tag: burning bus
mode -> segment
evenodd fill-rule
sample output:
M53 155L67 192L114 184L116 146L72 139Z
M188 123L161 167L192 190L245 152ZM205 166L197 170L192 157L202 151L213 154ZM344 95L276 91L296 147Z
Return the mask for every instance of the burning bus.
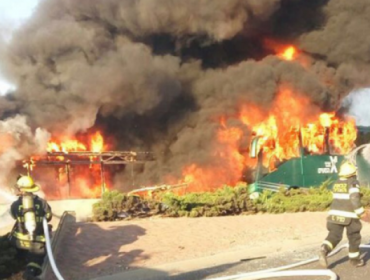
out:
M48 198L99 198L109 186L133 193L146 192L154 189L167 190L168 186L182 187L177 193L213 191L225 185L235 186L239 183L251 183L250 192L253 197L265 189L276 191L281 187L314 187L336 178L339 165L354 148L357 132L355 121L349 118L339 117L333 112L323 113L324 104L331 99L320 91L314 91L317 96L313 100L308 91L288 79L264 88L260 91L246 91L242 94L259 96L260 98L244 98L241 93L231 110L209 110L198 124L187 124L174 134L174 140L164 141L163 134L154 139L146 118L138 118L137 122L142 125L129 130L122 129L121 123L108 118L101 121L104 127L110 127L118 129L107 129L110 137L121 139L126 132L133 135L123 147L135 148L144 145L145 149L155 152L156 161L145 166L145 162L155 160L152 152L113 151L99 132L88 136L82 141L75 139L52 139L48 145L46 154L42 156L33 156L23 164L30 172L46 186ZM282 61L294 61L296 67L310 67L306 56L301 56L294 46L283 47L276 49L276 56ZM359 164L360 178L364 184L369 181L362 170L368 169L367 162L360 153L356 160ZM273 48L277 45L271 41L267 43ZM303 83L309 83L311 79L305 80L302 76ZM334 103L327 108L335 108ZM139 169L133 166L140 163ZM359 151L366 150L363 146ZM246 143L250 143L248 150Z
M354 119L339 117L333 112L324 113L310 105L311 111L303 110L311 102L288 87L280 89L271 107L263 111L251 104L243 105L237 116L239 126L229 126L224 117L220 119L219 128L216 140L223 149L215 150L215 155L222 164L218 165L202 166L194 164L184 167L180 178L171 178L164 173L162 184L157 184L150 182L146 185L126 182L129 187L126 191L150 191L158 188L167 190L169 186L182 187L188 192L201 192L214 190L225 184L235 187L241 180L250 183L249 192L253 198L264 190L278 191L281 187L290 188L302 187L306 188L319 186L325 182L329 182L337 178L338 168L346 156L356 161L359 168L359 178L363 185L370 182L367 172L370 167L366 155L370 149L367 145L356 148L357 129ZM41 178L46 187L48 199L73 198L97 198L113 185L113 176L126 170L127 179L136 181L134 173L132 169L134 165L155 160L151 152L112 151L100 132L87 135L84 141L73 139L52 139L48 144L47 153L42 156L34 156L24 162L24 166L37 178ZM240 149L240 144L247 138L243 136L249 136L250 145L248 151ZM253 181L242 176L246 169L253 173Z
M256 198L262 190L278 191L281 187L288 188L304 188L317 187L326 182L329 183L337 179L339 167L343 160L349 160L355 163L358 168L358 177L361 185L369 186L370 178L369 174L370 166L367 159L370 149L370 144L365 144L355 148L355 142L357 135L357 131L354 120L348 118L341 120L335 116L335 113L321 113L316 122L312 122L299 126L293 126L282 135L278 131L275 118L270 118L267 124L262 124L255 129L255 133L251 139L250 145L249 156L256 160L254 183L250 185L249 190L251 198Z

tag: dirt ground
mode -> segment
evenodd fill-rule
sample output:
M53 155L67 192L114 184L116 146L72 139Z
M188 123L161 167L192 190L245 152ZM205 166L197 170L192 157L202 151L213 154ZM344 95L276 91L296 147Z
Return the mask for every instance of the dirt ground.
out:
M67 278L78 279L89 279L89 275L103 275L111 273L117 269L126 270L153 267L164 264L210 256L235 252L245 252L244 257L248 258L255 257L297 249L303 246L318 246L326 236L326 213L320 212L310 213L290 213L273 215L267 214L210 218L155 218L127 221L100 223L78 223L69 229L68 238L65 238L61 246L62 250L57 255L57 263L61 271ZM370 233L370 224L364 224L364 232Z

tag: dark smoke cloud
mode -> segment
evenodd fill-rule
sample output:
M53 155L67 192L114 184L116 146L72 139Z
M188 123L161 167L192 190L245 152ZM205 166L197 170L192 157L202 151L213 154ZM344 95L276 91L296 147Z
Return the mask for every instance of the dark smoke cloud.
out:
M370 38L366 28L369 24L369 11L365 0L348 1L344 0L244 0L185 1L163 0L144 1L136 0L44 0L40 4L33 18L16 33L12 41L3 53L3 70L9 80L17 85L16 91L0 100L0 113L3 117L18 114L26 116L31 129L44 128L53 135L82 133L90 129L103 129L104 133L115 140L115 149L148 150L154 152L157 160L134 169L139 175L136 184L161 183L168 174L179 176L184 166L195 163L201 166L218 166L227 170L229 163L219 156L228 144L216 142L220 116L227 116L227 126L242 128L244 135L239 144L241 150L246 148L251 131L236 118L240 104L256 104L266 111L270 110L280 87L287 84L300 94L309 97L313 106L307 109L307 115L314 108L325 110L336 110L341 101L352 89L369 84L370 76L368 75ZM302 49L301 58L306 61L305 65L294 61L285 61L275 56L275 51L264 43L266 38L297 45ZM116 178L119 183L132 180L128 171Z
M337 1L330 1L324 9L327 19L325 25L321 28L306 34L302 35L300 42L301 48L313 55L317 56L324 60L327 64L336 68L336 75L337 85L343 88L344 94L348 93L348 90L369 85L369 79L370 71L369 67L370 59L370 35L367 31L370 21L370 12L369 1L365 0L360 0L350 1L341 0Z
M20 112L27 115L31 115L35 125L44 127L53 132L60 131L66 131L74 133L92 126L98 111L102 106L103 114L110 114L113 110L115 115L120 116L122 112L142 114L159 107L168 102L179 94L180 85L175 77L179 67L179 62L177 58L168 56L158 57L153 57L147 47L141 44L135 44L123 38L117 37L113 42L115 50L110 50L90 61L86 54L74 39L79 37L78 33L70 42L65 42L72 51L59 55L54 53L56 46L47 44L40 54L40 61L35 63L30 56L26 55L20 66L14 68L15 77L21 77L22 81L15 81L20 85L14 97L24 103L20 107ZM15 49L13 58L17 60L22 50ZM34 40L48 40L48 36L41 35ZM81 45L88 48L91 42L87 40Z
M188 36L206 36L213 40L220 41L233 37L244 29L244 27L259 21L265 21L279 6L280 0L270 0L260 1L256 0L248 1L233 0L225 1L221 0L209 1L200 1L196 0L182 1L168 0L146 1L142 1L131 0L122 2L113 0L105 1L94 1L84 0L79 2L71 1L64 1L74 18L87 21L97 19L107 26L121 33L137 38L141 38L160 33L170 34L177 37Z
M327 16L327 22L321 29L313 31L303 36L301 40L301 47L312 54L316 54L324 57L327 62L331 64L339 65L343 63L351 63L368 65L370 62L370 55L369 51L370 45L370 35L367 31L370 21L370 9L368 0L360 0L350 1L341 0L337 1L330 1L324 9Z

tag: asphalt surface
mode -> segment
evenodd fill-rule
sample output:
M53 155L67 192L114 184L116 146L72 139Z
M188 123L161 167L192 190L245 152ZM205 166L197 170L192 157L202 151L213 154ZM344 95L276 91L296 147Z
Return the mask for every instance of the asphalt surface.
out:
M244 250L239 252L224 253L200 259L189 260L166 264L151 268L143 268L130 270L126 271L122 268L118 268L114 271L110 271L109 275L98 277L94 274L84 275L80 278L75 280L159 280L214 280L230 276L241 275L246 273L266 270L289 265L316 258L320 244L306 243L308 244L305 248L281 252L275 251L273 254L268 247L259 254L248 255ZM365 261L365 266L360 268L353 267L349 262L347 257L348 251L346 247L338 253L329 258L329 268L337 275L339 280L370 280L370 249L362 249L362 255ZM268 278L273 280L282 279L292 280L293 279L301 280L324 279L331 279L327 276L294 276L290 277ZM296 267L288 270L322 270L318 262L315 261L309 264ZM362 238L362 244L370 245L370 234L367 232ZM348 241L345 236L339 247ZM251 259L244 259L247 255ZM240 277L234 277L233 279L240 279Z
M242 275L249 272L261 271L297 263L312 259L317 257L318 247L312 247L300 250L290 251L283 253L278 253L262 256L257 256L253 259L236 260L226 264L205 268L185 273L175 275L167 272L165 268L161 269L145 269L133 271L122 274L100 279L109 280L125 279L147 280L214 280L223 278L229 276L238 275ZM348 260L348 248L344 248L329 258L329 268L338 276L338 280L370 280L370 249L362 249L362 256L365 261L365 267L356 268L351 265ZM330 279L330 276L292 276L288 277L281 277L267 278L274 280L280 280L284 279L289 280L313 280ZM312 263L289 269L290 270L321 270L323 269L316 260ZM344 240L337 246L339 247L347 242ZM181 263L179 263L179 269L181 269ZM370 245L369 241L366 245Z
M300 262L317 257L318 248L307 249L300 251L294 251L281 254L274 254L265 258L240 261L217 267L213 267L180 275L172 276L163 279L179 280L202 279L215 279L227 276L236 275L241 275L245 273L265 270ZM356 268L351 265L348 260L348 250L344 248L336 254L330 257L329 258L329 265L328 269L332 270L339 277L336 279L345 280L366 280L370 279L370 249L362 249L362 256L365 261L365 267ZM327 276L292 276L290 277L283 277L267 278L272 280L283 279L291 280L294 279L304 280L323 279L331 279ZM316 260L315 262L309 264L290 269L288 270L302 270L323 269ZM345 242L340 243L344 244Z

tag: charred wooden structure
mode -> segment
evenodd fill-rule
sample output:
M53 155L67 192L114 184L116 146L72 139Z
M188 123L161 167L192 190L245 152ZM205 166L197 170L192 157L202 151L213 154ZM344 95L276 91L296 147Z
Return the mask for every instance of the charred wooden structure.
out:
M86 166L98 165L100 169L101 192L104 193L106 188L105 171L107 166L116 165L125 165L130 164L132 168L134 164L141 164L145 162L154 160L153 154L149 152L119 151L91 152L93 151L76 151L72 152L48 152L42 156L35 156L23 161L23 165L27 170L29 175L33 169L38 166L62 168L65 170L67 177L69 192L70 194L71 176L71 169L75 166L88 165Z

